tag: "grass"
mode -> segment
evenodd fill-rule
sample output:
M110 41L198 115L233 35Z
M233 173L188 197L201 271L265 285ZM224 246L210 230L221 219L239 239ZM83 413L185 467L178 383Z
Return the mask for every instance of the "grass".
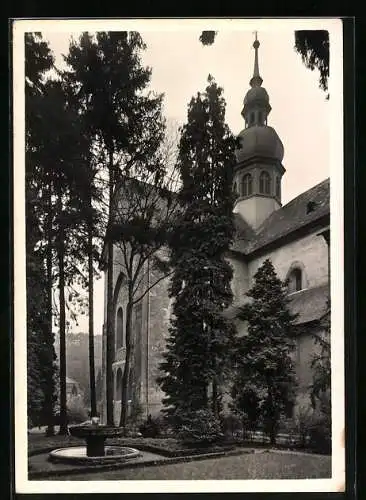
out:
M306 479L329 478L331 474L331 458L327 456L282 452L278 451L269 452L265 452L235 456L229 456L186 463L158 465L153 467L143 467L136 469L124 469L109 471L102 471L59 477L63 480L98 480L212 480L282 479ZM56 479L56 477L48 477L49 480Z

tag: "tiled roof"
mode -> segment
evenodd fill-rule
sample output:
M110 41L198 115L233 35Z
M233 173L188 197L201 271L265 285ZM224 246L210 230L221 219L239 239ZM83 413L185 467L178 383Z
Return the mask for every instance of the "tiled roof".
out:
M289 305L290 309L293 314L299 314L294 324L304 324L316 320L318 320L325 314L327 305L328 293L328 284L321 286L302 290L288 296L291 300Z
M247 224L239 214L236 214L235 221L237 228L237 235L231 249L245 254L249 254L306 225L319 219L324 216L329 215L330 182L329 178L301 194L285 205L271 214L258 229L255 233L251 227ZM311 203L313 210L308 213L308 207Z
M326 284L320 286L302 290L289 295L289 308L292 314L299 314L294 322L295 325L300 325L321 319L326 311L328 295L328 285ZM251 298L246 296L239 302L227 308L224 312L224 316L231 319L235 319L239 314L244 305L253 302Z

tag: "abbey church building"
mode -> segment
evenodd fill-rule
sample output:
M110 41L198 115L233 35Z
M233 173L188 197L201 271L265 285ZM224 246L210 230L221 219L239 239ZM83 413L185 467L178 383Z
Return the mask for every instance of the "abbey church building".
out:
M254 70L241 112L244 122L244 128L239 134L240 148L236 152L237 163L235 167L233 188L236 195L234 210L236 236L227 256L234 270L233 284L234 302L226 312L234 320L239 334L245 333L246 326L238 317L238 312L246 300L246 294L252 284L255 273L266 259L270 259L280 279L288 279L288 290L292 312L297 314L295 335L297 347L294 357L299 384L297 402L297 407L310 405L309 387L312 382L311 360L315 349L314 334L321 331L321 321L326 313L330 274L330 209L329 205L330 183L327 179L283 205L281 184L286 171L282 163L285 147L275 129L270 126L271 107L269 94L263 86L263 81L260 75L258 57L260 43L256 39L254 43ZM134 356L129 403L139 402L146 414L156 415L161 411L163 394L156 382L168 332L171 310L171 302L168 296L168 280L164 279L152 288L137 305L133 314ZM114 294L115 328L113 372L114 378L114 410L115 424L119 422L122 375L124 366L125 346L124 318L126 313L126 302L122 270L118 266L118 245L114 249L116 263L114 267ZM105 375L106 351L106 328L103 334L103 372ZM158 271L151 266L148 270L148 279L152 282ZM106 317L107 290L105 290L105 325ZM103 407L102 420L107 418Z

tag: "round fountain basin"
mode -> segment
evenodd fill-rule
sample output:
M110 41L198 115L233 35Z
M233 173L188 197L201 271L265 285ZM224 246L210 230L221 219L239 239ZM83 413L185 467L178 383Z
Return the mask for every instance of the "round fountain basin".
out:
M123 429L103 425L101 426L97 425L89 424L85 425L73 426L69 428L70 434L76 437L83 438L87 441L86 442L87 456L92 457L100 457L105 455L105 440L108 438L117 437L123 435Z
M96 425L88 424L90 425L80 425L70 426L69 429L71 435L77 437L83 438L94 437L102 437L106 438L117 437L123 435L123 429L120 428L101 425L94 426Z
M54 450L49 453L49 461L68 464L98 465L101 464L108 464L121 463L138 457L142 454L137 450L133 448L120 446L104 446L104 455L100 456L89 456L87 453L87 446L80 446L78 447L74 447L62 448Z

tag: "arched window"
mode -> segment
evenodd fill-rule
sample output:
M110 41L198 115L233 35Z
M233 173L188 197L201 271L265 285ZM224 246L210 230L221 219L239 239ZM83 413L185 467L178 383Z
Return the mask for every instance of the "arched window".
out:
M116 339L116 348L118 349L122 347L123 347L124 343L123 332L123 311L122 307L120 307L117 312Z
M252 194L252 178L251 174L247 174L243 176L242 181L242 196L248 196Z
M288 292L291 293L298 291L302 289L302 273L301 269L297 268L294 268L290 273L288 277Z
M270 176L267 171L262 171L260 175L259 182L259 190L261 194L271 194L271 180Z
M258 124L262 124L262 120L263 116L262 111L259 111L258 114Z
M280 190L281 186L280 182L280 178L278 175L276 178L276 195L279 199L280 195Z
M234 195L237 195L237 183L235 182L233 186L233 191Z
M250 125L251 125L253 124L255 120L255 116L254 112L251 112L250 115Z
M119 401L121 400L122 384L122 370L119 368L118 367L116 381L116 386L115 401Z

